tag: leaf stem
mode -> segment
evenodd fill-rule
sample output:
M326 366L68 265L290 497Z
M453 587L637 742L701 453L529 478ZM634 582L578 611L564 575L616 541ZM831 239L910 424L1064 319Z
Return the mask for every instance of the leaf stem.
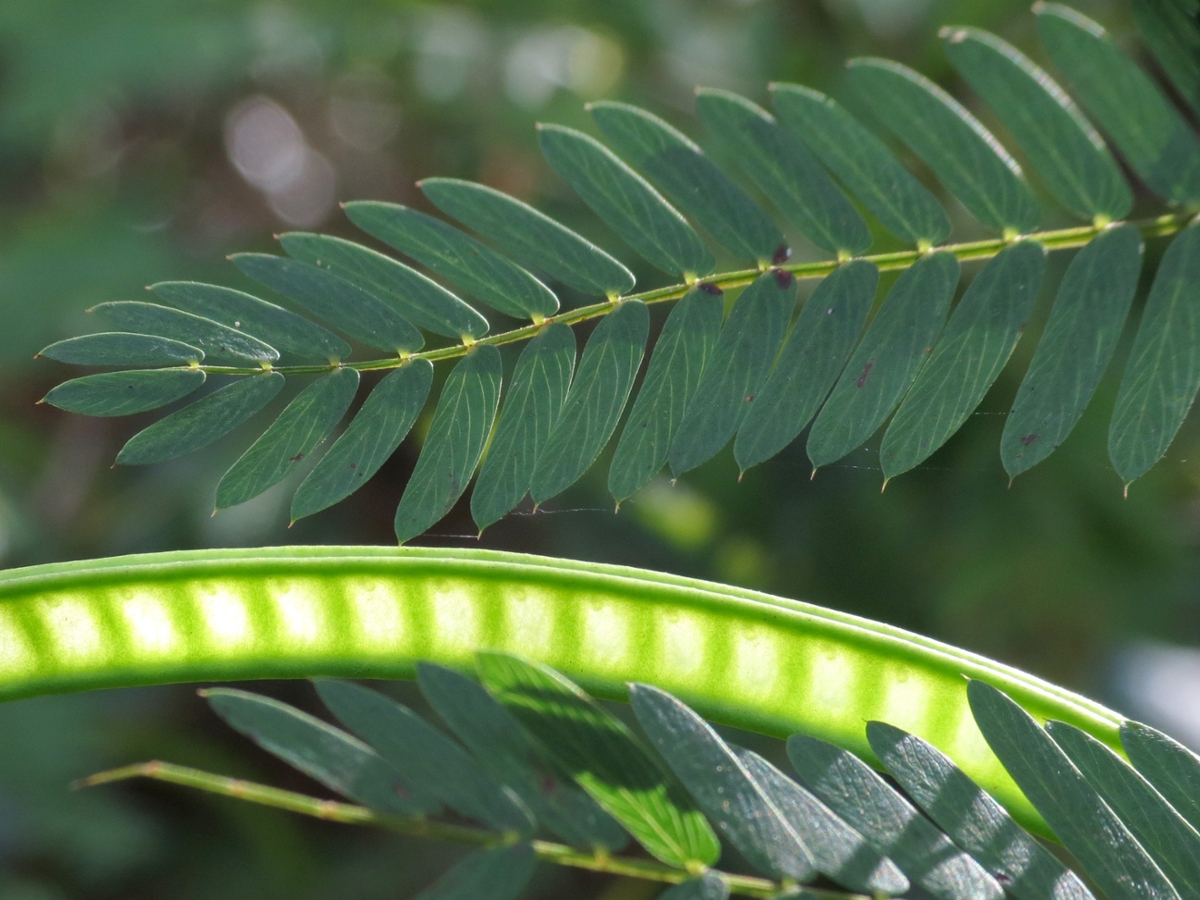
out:
M397 369L411 359L423 358L432 362L464 356L475 346L487 344L498 346L533 338L547 325L554 323L572 325L606 315L615 308L615 303L607 300L565 311L540 322L475 340L470 345L458 344L397 357L335 364L280 366L269 369L285 375L323 374L342 366L363 371ZM1038 241L1050 251L1084 246L1105 228L1117 224L1131 224L1147 238L1171 235L1183 229L1195 215L1195 211L1184 211L1126 223L1094 224L1022 235L1017 239ZM881 271L908 269L925 254L939 251L953 253L961 262L994 257L1015 240L1003 237L934 247L926 251L910 250L871 255L856 258L875 264ZM835 271L844 261L837 259L778 266L800 279L821 278ZM686 295L691 286L684 283L628 295L621 299L639 300L648 304L676 300ZM743 269L706 277L702 281L724 289L747 285L761 274L758 269ZM262 366L243 367L200 365L200 369L210 374L229 375L248 375L263 374Z
M501 846L515 843L520 837L479 828L428 820L422 817L403 817L379 813L365 807L338 801L319 799L302 794L160 761L148 761L101 772L74 782L73 788L88 787L141 777L161 781L343 824L376 826L407 835L481 846ZM650 859L611 856L602 851L589 853L555 842L535 840L530 843L538 859L545 862L598 872L672 884L680 883L692 877L687 871ZM721 872L732 894L757 898L774 898L784 894L813 897L817 900L870 900L867 896L832 890L805 888L796 894L783 885L767 879Z

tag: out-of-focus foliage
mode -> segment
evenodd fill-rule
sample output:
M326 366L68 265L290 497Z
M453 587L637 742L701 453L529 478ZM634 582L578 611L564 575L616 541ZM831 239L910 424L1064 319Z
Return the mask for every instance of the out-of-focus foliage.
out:
M435 174L479 179L530 201L586 234L618 247L540 159L532 123L542 118L589 130L581 101L601 97L632 101L679 123L691 115L694 84L740 91L761 102L768 81L799 81L840 97L843 59L866 54L897 58L965 97L935 33L947 21L990 29L1038 57L1025 0L496 0L436 5L366 0L284 2L120 0L0 3L0 566L177 547L295 542L391 543L394 502L416 459L409 446L380 471L381 487L287 530L287 486L211 519L213 484L249 441L238 431L204 455L135 471L108 469L122 442L150 421L97 422L33 405L67 370L31 357L42 346L86 329L86 308L103 301L141 299L143 285L162 279L233 280L225 253L268 248L271 233L301 227L351 234L335 203L368 197L424 206L412 182ZM1104 434L1117 386L1112 371L1073 436L1056 455L1007 490L994 454L1031 342L961 434L924 466L879 494L874 454L824 469L812 483L801 446L738 478L728 451L671 485L658 481L611 513L602 464L543 515L510 517L487 531L487 546L634 564L764 588L891 621L1017 664L1084 690L1100 691L1110 651L1130 636L1196 643L1200 475L1195 425L1186 426L1174 451L1123 500L1104 454ZM0 895L17 898L402 896L447 867L439 849L295 824L272 812L233 812L143 787L96 798L65 792L68 779L131 756L160 756L252 775L265 759L223 761L235 752L188 692L161 691L15 704L0 708ZM1126 4L1094 0L1072 4L1122 37L1131 35ZM474 531L463 503L427 542L458 544ZM606 881L535 885L546 896L594 896ZM1154 271L1163 243L1150 241L1145 270ZM960 234L971 227L965 212L949 204Z

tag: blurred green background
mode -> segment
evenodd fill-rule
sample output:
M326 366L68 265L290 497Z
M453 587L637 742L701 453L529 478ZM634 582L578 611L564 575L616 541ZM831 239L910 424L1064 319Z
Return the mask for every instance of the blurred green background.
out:
M619 253L647 287L658 279L591 217L538 157L533 124L546 119L588 128L582 102L603 96L638 102L702 139L690 116L694 84L730 88L763 102L769 80L800 81L838 95L844 58L867 54L904 60L966 98L941 53L936 28L949 22L990 28L1039 58L1025 0L495 0L428 6L389 0L41 0L0 6L0 566L178 548L292 543L392 543L392 512L417 455L410 439L365 492L289 530L285 514L294 482L211 518L218 476L253 437L246 429L193 458L137 471L109 468L121 443L149 421L84 419L34 404L67 370L32 356L45 344L89 329L85 308L104 300L137 299L144 285L163 279L211 280L246 287L224 256L236 250L271 250L274 231L317 228L350 235L336 202L369 197L425 206L413 182L429 174L477 178L535 203ZM1192 422L1162 462L1123 499L1104 447L1116 367L1075 433L1056 455L1009 488L998 459L998 437L1033 341L1026 342L975 418L933 460L881 490L874 443L811 481L801 442L741 480L728 451L674 485L657 480L613 515L602 464L540 515L515 514L487 531L482 546L629 564L745 585L881 619L1011 662L1154 720L1190 741L1200 737L1199 623L1200 445ZM221 728L189 687L30 700L0 707L0 898L375 898L408 896L443 869L455 849L307 822L177 790L139 784L71 793L68 781L108 765L159 757L312 789ZM533 893L540 897L649 895L607 879L544 872ZM417 544L476 546L465 503ZM1124 3L1080 0L1073 5L1103 22L1137 54ZM306 685L269 685L275 696L311 706ZM960 207L948 200L959 239L979 234ZM1047 284L1055 284L1068 254L1055 254ZM1043 226L1066 224L1048 203ZM1148 271L1164 249L1150 242ZM1140 212L1160 208L1142 194Z

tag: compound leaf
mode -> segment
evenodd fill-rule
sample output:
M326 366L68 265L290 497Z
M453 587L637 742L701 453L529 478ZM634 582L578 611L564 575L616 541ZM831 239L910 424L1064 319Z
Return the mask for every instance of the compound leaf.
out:
M998 230L1025 233L1036 228L1040 215L1034 194L1022 178L1021 169L1014 159L974 116L937 85L910 68L888 60L867 58L851 60L847 77L856 94L886 126L898 135L935 173L945 186L983 224Z
M154 463L176 458L202 448L228 434L259 411L277 395L284 383L284 377L275 372L238 379L156 422L132 437L122 448L116 459L116 463L133 465Z
M475 348L458 363L445 382L430 428L413 473L406 487L395 515L395 532L401 544L423 532L447 514L465 490L481 456L495 417L502 380L502 361L496 347L483 344Z
M185 397L199 388L205 382L205 374L202 370L187 368L125 371L96 374L70 380L55 387L40 401L64 410L85 415L107 417L128 415L158 408Z
M536 462L559 415L571 383L576 353L576 342L573 329L561 324L552 324L526 345L517 363L498 423L472 493L471 509L474 520L481 531L513 509L528 493Z
M539 268L552 277L584 293L617 296L627 293L635 284L634 276L624 265L584 238L525 203L499 191L476 183L446 178L430 178L417 183L427 198L442 211L498 244L519 261Z
M416 359L408 362L385 377L372 391L348 427L302 482L293 499L290 518L295 521L324 509L345 498L365 484L391 456L407 434L424 406L432 383L433 365L425 359Z

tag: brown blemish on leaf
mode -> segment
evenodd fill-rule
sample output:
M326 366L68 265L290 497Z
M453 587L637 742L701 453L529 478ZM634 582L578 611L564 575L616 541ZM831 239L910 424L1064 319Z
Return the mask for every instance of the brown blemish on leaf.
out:
M795 278L791 273L784 270L778 269L774 271L775 279L780 289L785 290L789 289L795 284Z
M718 296L723 295L723 290L719 287L717 285L705 282L700 282L697 286L700 290L711 295Z
M1031 433L1020 438L1020 442L1023 446L1028 447L1032 445L1037 440L1039 436L1037 433Z
M868 361L859 377L855 380L855 385L858 389L864 387L871 371L874 365L874 360Z
M772 263L776 265L780 265L790 258L791 254L791 249L785 244L780 244L776 249L772 257Z

